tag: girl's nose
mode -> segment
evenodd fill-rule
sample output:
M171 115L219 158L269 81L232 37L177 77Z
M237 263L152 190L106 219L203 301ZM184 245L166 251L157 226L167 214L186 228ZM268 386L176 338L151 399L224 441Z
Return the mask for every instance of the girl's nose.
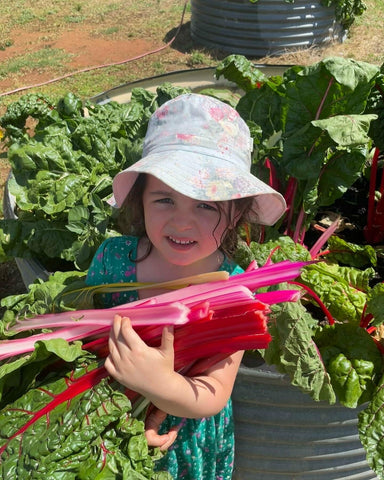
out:
M191 212L186 209L177 209L174 213L172 220L172 221L174 225L178 230L183 231L188 230L192 228L193 220L193 216Z

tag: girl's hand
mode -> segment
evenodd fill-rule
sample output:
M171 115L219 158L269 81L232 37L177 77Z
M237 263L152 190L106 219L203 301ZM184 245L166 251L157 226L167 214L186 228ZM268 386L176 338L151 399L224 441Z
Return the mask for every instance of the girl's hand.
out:
M118 382L130 389L145 396L156 395L166 389L166 385L171 381L174 374L174 353L173 344L174 338L173 327L164 327L162 335L161 345L157 348L149 347L132 328L129 318L116 315L112 327L109 340L109 355L106 360L105 367L110 375L114 377Z
M184 418L201 418L215 415L224 407L230 397L243 352L237 352L218 362L200 375L189 377L174 371L174 338L173 327L169 326L163 329L160 347L149 347L132 328L130 320L116 315L111 331L109 342L110 353L105 362L105 367L110 375L127 388L136 392L148 399L151 403L161 410L173 416Z
M153 409L146 419L145 424L145 434L148 445L155 447L159 447L161 451L165 451L173 444L177 437L178 432L182 425L172 427L168 433L160 435L158 433L161 424L165 419L167 414L161 410L154 407Z

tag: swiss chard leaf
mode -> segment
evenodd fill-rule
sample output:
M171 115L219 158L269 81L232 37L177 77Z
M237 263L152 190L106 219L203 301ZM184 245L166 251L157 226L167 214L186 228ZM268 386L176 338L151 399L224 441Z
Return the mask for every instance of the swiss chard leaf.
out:
M367 332L358 325L354 325L350 323L343 323L324 327L316 333L315 340L332 381L332 385L340 402L347 407L353 408L369 400L372 396L383 367L383 360L380 352L372 338Z
M57 113L54 109L54 105L51 99L44 95L34 94L28 94L23 96L16 102L9 105L5 114L0 119L0 124L6 131L8 137L12 139L20 138L26 133L26 121L28 117L39 118L41 122L50 123L56 122L59 117Z
M331 313L333 317L341 321L346 321L356 324L360 321L364 308L366 300L366 293L360 289L364 286L367 290L368 279L372 277L374 273L374 269L369 269L364 272L348 268L345 269L336 264L321 262L303 268L300 280L314 290Z
M367 296L367 303L366 314L370 314L373 316L373 320L370 323L374 326L378 326L384 323L384 283L378 283L371 289Z
M105 379L85 392L72 397L70 403L62 402L47 411L43 416L39 413L75 383L78 376L84 373L84 368L80 368L60 379L53 378L36 388L28 391L13 403L4 408L0 413L1 463L2 479L39 479L43 478L53 479L64 478L69 480L105 478L138 479L155 479L154 460L161 455L157 450L149 449L145 439L143 421L130 417L131 403L117 384L110 385ZM26 429L24 428L33 419L33 423Z
M312 337L317 327L317 322L300 303L287 303L274 308L270 318L270 325L269 330L273 338L267 350L261 352L267 363L275 365L279 371L288 375L291 379L291 383L310 395L316 401L324 400L332 404L337 400L328 375Z
M283 94L276 91L275 85L268 82L259 88L252 90L243 96L239 101L237 109L243 119L247 122L261 127L262 135L258 142L265 142L265 144L270 146L270 150L265 151L265 155L273 154L273 158L277 157L281 152L282 144L276 141L281 139L275 135L283 130L283 124L284 114L282 104L282 98ZM254 160L256 164L263 159L256 158ZM277 142L279 148L275 152L275 146ZM271 142L270 138L275 138L275 141ZM276 165L278 168L278 161Z
M293 177L299 182L293 204L292 219L298 222L299 214L303 208L308 217L304 220L306 227L315 216L320 206L330 205L346 191L362 173L365 167L365 160L372 142L368 134L372 123L378 115L366 112L367 103L380 70L374 65L332 57L305 68L296 66L287 69L280 78L266 81L258 88L245 88L246 93L239 102L237 109L244 119L251 125L260 127L251 129L255 134L255 152L254 163L262 167L266 158L272 162L281 183L280 189L284 189L289 178ZM249 75L253 73L252 68L235 56L220 68L226 71L226 67L231 72L231 80L242 86L244 76L242 69Z
M339 148L330 155L326 167L322 170L317 188L317 201L319 205L326 206L331 205L344 194L347 190L359 177L364 168L368 151L368 147L365 145L346 149ZM308 202L307 197L304 201Z
M359 245L348 242L337 236L331 236L328 240L328 245L329 251L327 258L331 261L339 262L345 265L348 265L359 268L371 265L374 267L377 265L377 255L375 249L370 245Z
M360 440L366 452L366 458L368 463L378 476L379 480L384 478L384 411L383 407L384 401L384 377L382 377L379 382L374 394L367 408L360 412L358 416L358 424Z
M236 261L242 268L246 269L252 261L256 261L259 266L265 265L272 252L272 260L274 263L289 259L293 261L307 261L311 259L308 250L300 244L294 242L291 237L286 236L282 236L275 240L271 240L261 243L252 241L248 246L246 243L241 243L238 247L235 253L235 257Z
M218 66L216 70L216 78L219 79L221 75L228 80L235 83L246 92L255 89L259 84L267 81L267 77L259 69L255 68L251 61L240 55L230 55L223 60Z
M51 308L57 307L55 300L67 287L75 282L85 279L86 273L77 271L63 272L58 271L50 275L47 281L39 279L29 286L28 292L21 294L8 296L1 300L1 306L7 308L1 323L0 324L0 338L8 338L7 329L19 318L38 315L51 312ZM60 311L73 310L73 307L67 305L69 303L60 302Z
M44 98L42 105L38 96L20 98L0 121L12 143L8 152L8 158L11 164L13 177L9 183L9 190L16 200L17 229L8 219L0 221L1 256L6 258L14 256L36 258L44 264L51 258L64 260L83 270L87 268L98 246L114 229L114 217L107 201L112 193L112 177L139 157L142 141L149 118L157 106L156 95L140 89L133 92L131 102L127 104L110 103L106 105L96 105L82 102L74 94L68 94L55 105ZM25 120L29 116L37 122L33 138L26 134ZM75 212L89 210L79 219Z
M80 342L75 342L69 345L64 339L54 339L49 341L40 341L36 343L35 349L31 355L27 355L21 356L10 362L3 363L0 367L0 408L12 402L35 385L36 379L46 367L60 359L66 362L72 363L79 358L83 358L85 354Z
M355 115L362 114L365 110L367 99L375 83L375 78L379 72L379 68L371 64L332 56L310 66L297 70L291 69L284 74L288 78L287 89L287 101L289 105L286 131L289 135L302 126L314 120L325 119L330 119L336 115L341 115L345 112Z

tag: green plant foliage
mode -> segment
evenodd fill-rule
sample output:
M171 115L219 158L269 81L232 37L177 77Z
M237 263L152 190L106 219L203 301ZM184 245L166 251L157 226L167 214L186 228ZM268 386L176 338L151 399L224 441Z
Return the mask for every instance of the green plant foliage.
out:
M321 4L327 7L333 7L335 10L335 17L338 22L347 30L354 22L357 16L362 15L366 9L365 3L361 0L321 0ZM287 3L293 4L296 0L281 0ZM248 0L252 3L262 2L265 0Z
M7 187L17 203L17 219L8 218L0 221L0 254L4 259L16 256L37 258L43 262L55 258L73 265L82 270L87 268L99 244L110 235L116 235L113 212L108 200L112 194L112 180L113 176L139 158L148 119L158 105L180 93L180 89L165 84L155 95L140 89L134 91L131 103L122 105L114 102L103 105L97 105L90 102L83 103L78 97L69 93L55 104L47 97L32 94L24 96L10 106L0 121L9 144L8 158L12 168L12 176ZM32 118L38 122L32 138L26 132L26 118Z

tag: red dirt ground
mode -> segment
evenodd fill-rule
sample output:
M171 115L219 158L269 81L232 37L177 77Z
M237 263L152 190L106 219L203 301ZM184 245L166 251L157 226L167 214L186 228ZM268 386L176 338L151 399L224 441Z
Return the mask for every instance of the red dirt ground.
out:
M0 63L23 54L29 51L37 51L44 48L61 49L73 56L67 67L72 71L77 71L85 68L118 62L122 62L153 50L160 45L155 46L150 42L142 39L122 40L107 39L95 36L83 29L78 28L63 34L51 41L41 32L37 32L13 31L12 36L14 40L14 44L3 51L0 51ZM50 73L42 71L43 72L29 73L25 86L33 85L53 78ZM0 90L5 91L14 88L12 77L0 81Z

